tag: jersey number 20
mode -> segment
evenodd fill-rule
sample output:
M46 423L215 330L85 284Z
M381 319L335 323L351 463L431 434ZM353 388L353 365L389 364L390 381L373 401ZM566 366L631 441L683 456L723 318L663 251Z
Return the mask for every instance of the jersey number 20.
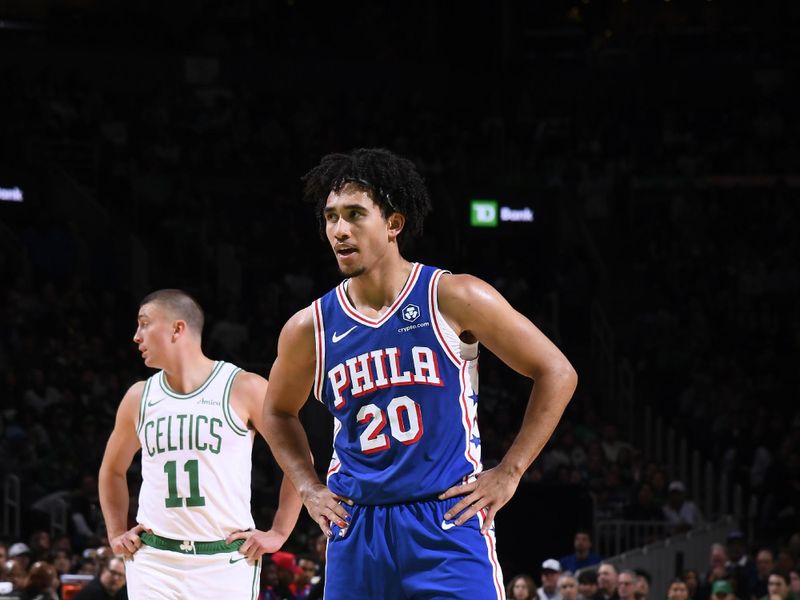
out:
M390 445L389 437L383 432L387 422L387 413L391 435L398 441L407 445L416 443L423 434L423 425L420 405L407 396L402 396L393 399L388 405L385 414L375 403L362 406L357 415L358 424L368 424L360 436L361 451L366 454L370 454L388 449ZM404 413L407 417L408 425L403 418Z

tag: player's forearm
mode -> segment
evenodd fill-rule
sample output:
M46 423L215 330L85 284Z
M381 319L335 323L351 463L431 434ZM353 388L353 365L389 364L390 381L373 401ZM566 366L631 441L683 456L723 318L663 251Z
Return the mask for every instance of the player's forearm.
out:
M101 468L99 476L99 498L109 540L127 531L127 521L129 506L129 494L126 475L110 472Z
M577 375L572 367L567 364L547 372L536 379L525 413L520 431L498 467L506 470L512 475L519 478L536 458L550 438L574 392L577 385Z
M285 538L288 538L294 528L303 505L302 501L292 482L288 477L284 477L281 485L279 499L279 505L273 520L272 529Z
M275 458L284 472L291 480L301 499L313 487L321 483L314 469L307 437L298 417L289 415L273 414L265 412L264 417L265 436Z

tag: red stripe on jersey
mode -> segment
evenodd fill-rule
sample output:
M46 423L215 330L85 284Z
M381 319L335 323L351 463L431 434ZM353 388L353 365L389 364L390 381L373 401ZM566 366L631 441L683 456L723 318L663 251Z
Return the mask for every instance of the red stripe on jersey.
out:
M493 575L493 580L498 599L505 598L504 589L500 577L501 569L497 560L494 540L491 532L487 532L484 536L488 547L489 559L492 565ZM485 509L480 510L481 518L481 527L486 521L487 513Z
M322 319L321 304L320 300L316 300L313 304L315 318L314 321L316 338L317 354L317 360L314 395L321 402L323 401L322 392L324 376L324 329Z
M463 361L457 357L447 343L441 330L437 316L438 310L437 302L434 293L438 288L438 283L439 279L444 272L440 270L435 273L430 282L429 289L429 305L435 333L440 344L453 362L459 367Z
M471 453L471 446L472 424L469 417L469 411L467 403L466 392L467 387L466 382L466 371L468 363L463 361L459 374L459 379L461 386L461 392L459 400L461 404L463 420L466 430L466 455L468 460L472 464L476 471L480 471L480 463Z
M422 265L419 263L414 263L409 278L401 292L386 312L377 320L365 317L349 304L344 291L344 281L336 288L337 298L340 305L347 315L360 323L373 327L378 327L385 323L408 296L413 288L418 278Z

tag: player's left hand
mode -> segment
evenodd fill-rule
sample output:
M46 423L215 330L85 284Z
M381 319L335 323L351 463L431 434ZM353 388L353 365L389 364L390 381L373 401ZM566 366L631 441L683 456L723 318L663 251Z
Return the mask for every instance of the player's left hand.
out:
M513 495L519 485L519 478L504 469L501 465L478 474L476 480L470 483L455 485L438 496L442 500L458 496L465 496L445 514L445 519L450 520L457 516L453 524L460 526L481 510L487 510L480 533L486 534L491 526L495 516L499 509L507 503Z
M273 530L263 531L255 529L251 530L235 532L229 535L226 539L226 543L230 544L234 541L240 539L246 540L239 549L239 553L245 555L248 560L254 561L260 558L263 554L277 552L282 547L286 540L285 536Z

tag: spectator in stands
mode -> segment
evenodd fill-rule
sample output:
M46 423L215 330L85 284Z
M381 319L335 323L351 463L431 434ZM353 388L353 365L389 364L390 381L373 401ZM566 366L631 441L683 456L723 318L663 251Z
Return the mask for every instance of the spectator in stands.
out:
M29 545L31 552L31 560L35 561L46 560L50 553L51 545L50 535L45 531L37 530L30 536Z
M778 570L773 570L768 577L768 594L761 597L761 600L800 600L800 598L791 591L790 586L790 577L786 572Z
M295 554L284 551L279 551L272 554L272 560L277 568L277 572L279 584L278 589L282 594L284 589L289 590L291 594L291 598L295 598L297 587L296 582L297 578L302 572L297 565Z
M59 600L57 592L59 585L59 581L57 573L54 567L46 561L37 561L31 567L25 587L25 596L26 600Z
M672 526L672 532L677 533L691 529L700 525L703 523L703 518L699 509L695 503L686 499L686 488L682 481L673 481L669 484L668 491L668 499L663 508L664 517Z
M602 438L601 445L606 461L613 464L617 462L620 454L625 449L630 450L631 446L626 442L619 439L617 425L610 423L604 426L602 432Z
M734 582L736 593L739 598L746 599L751 595L751 591L754 587L757 574L755 563L746 553L745 537L742 531L734 531L729 533L726 539L726 548L729 559L726 565L728 576Z
M711 595L711 587L715 581L728 578L728 557L726 549L723 544L715 543L710 546L709 565L708 570L701 574L699 580L698 589L692 592L690 585L690 597L701 600L705 600Z
M756 569L757 575L754 587L752 593L756 598L760 598L766 595L768 592L767 588L770 575L775 568L775 561L773 551L767 548L763 548L756 554Z
M617 591L619 600L635 600L635 589L637 576L635 572L631 570L624 570L619 573L617 580Z
M599 563L602 559L599 555L591 552L592 546L592 542L591 535L588 530L578 530L574 537L574 553L563 557L559 560L562 570L576 573L581 569Z
M683 579L677 578L671 582L667 592L667 600L689 600L690 597L686 583Z
M317 562L311 555L303 555L297 558L297 565L301 572L297 575L296 582L296 595L297 600L306 600L313 586L312 582L317 576Z
M718 580L713 585L711 589L711 596L712 600L736 600L737 596L735 596L733 587L729 580ZM743 597L742 600L746 600Z
M1 541L0 542L0 564L4 563L8 558L8 547L6 543Z
M652 576L647 570L639 568L640 569L633 569L636 574L635 593L637 600L646 599L650 592L650 588L652 581Z
M647 482L643 482L638 487L635 501L625 509L624 514L625 518L629 520L644 521L664 521L664 513L657 503L653 491L651 484Z
M25 585L26 573L18 562L10 559L2 565L2 569L0 569L0 581L11 582L13 591L21 591Z
M574 576L570 573L565 572L559 577L557 586L563 600L578 600L578 588L577 581Z
M24 572L27 572L30 565L30 559L31 555L30 548L25 543L19 542L14 544L9 548L8 555L10 559L18 563Z
M800 571L796 568L789 571L790 585L790 592L794 594L796 597L800 598Z
M693 569L686 569L683 574L683 580L687 587L688 596L690 600L707 600L710 595L710 588L706 588L705 592L700 584L700 578L698 572Z
M617 590L617 580L618 576L616 568L612 563L606 562L602 562L599 567L597 573L598 590L595 596L595 600L619 600L619 596Z
M260 589L259 600L294 600L293 596L287 587L281 585L278 575L277 565L268 558L265 557L261 572Z
M546 560L542 563L541 570L541 585L538 590L537 593L540 600L562 600L558 587L558 579L562 571L562 565L556 560L551 558Z
M56 569L57 573L61 575L72 572L73 564L73 557L67 550L61 549L57 549L52 554L51 562Z
M316 556L316 574L311 578L312 586L306 600L322 600L325 581L325 566L327 542L327 537L323 534L319 534L314 541L314 556Z
M583 571L579 574L577 579L578 587L578 594L579 600L589 600L595 597L598 591L597 572L591 568Z
M534 600L538 597L536 586L533 580L529 575L521 574L512 578L507 587L507 596L508 600Z
M125 568L125 564L123 560L118 558L112 558L103 566L99 575L94 579L84 588L75 595L72 600L127 600L127 594Z
M781 547L778 552L775 561L775 569L777 569L787 573L795 568L800 562L799 557L795 556L789 547Z

